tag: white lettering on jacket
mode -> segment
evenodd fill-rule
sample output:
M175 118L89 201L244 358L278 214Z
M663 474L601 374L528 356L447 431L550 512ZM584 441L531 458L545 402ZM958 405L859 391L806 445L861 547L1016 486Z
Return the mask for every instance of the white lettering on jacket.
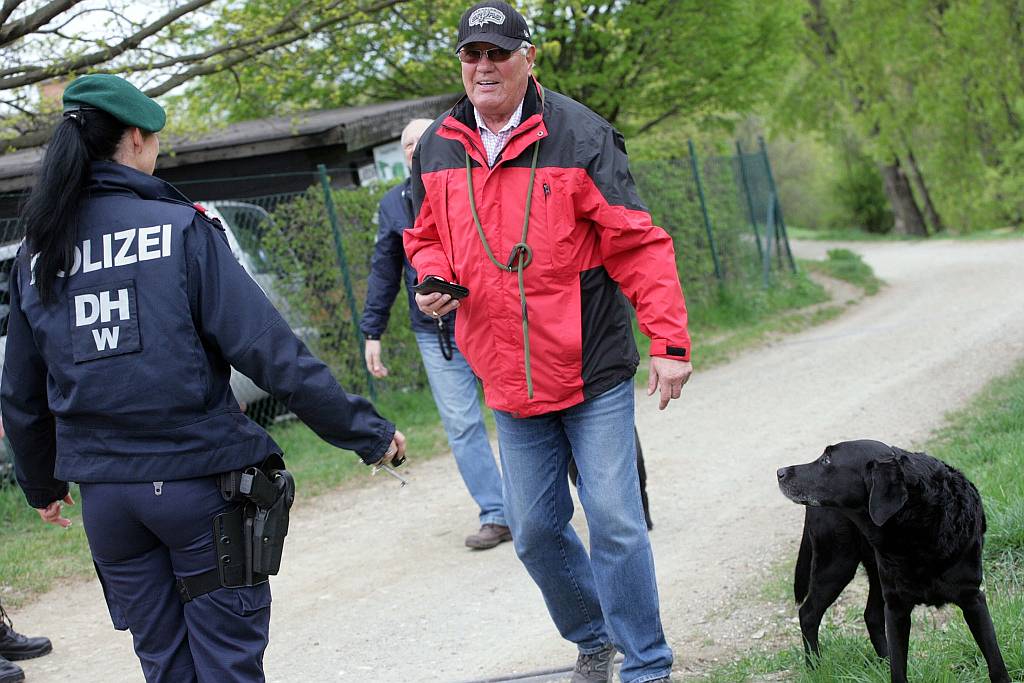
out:
M75 309L76 327L88 326L98 322L107 323L112 320L114 311L118 314L118 320L122 321L130 319L129 300L129 293L127 288L117 289L116 299L112 298L112 291L102 291L98 294L90 293L76 295L74 301Z
M129 265L139 262L169 257L172 252L172 224L164 224L139 228L133 228L105 234L98 239L86 239L74 248L74 259L70 273L71 277L80 272L86 273ZM39 254L35 254L30 261L32 274L30 284L35 284L35 264ZM66 277L66 273L60 270L58 277Z

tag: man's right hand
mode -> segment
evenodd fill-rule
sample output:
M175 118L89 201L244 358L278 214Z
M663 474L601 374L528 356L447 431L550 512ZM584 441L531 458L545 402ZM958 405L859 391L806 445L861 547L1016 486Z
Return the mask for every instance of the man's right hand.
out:
M431 316L435 320L446 315L459 307L459 300L453 298L448 294L434 292L432 293L415 295L415 301L418 308L425 314Z
M380 340L365 340L365 360L368 371L376 378L382 378L388 376L388 369L382 364L381 359L382 348Z

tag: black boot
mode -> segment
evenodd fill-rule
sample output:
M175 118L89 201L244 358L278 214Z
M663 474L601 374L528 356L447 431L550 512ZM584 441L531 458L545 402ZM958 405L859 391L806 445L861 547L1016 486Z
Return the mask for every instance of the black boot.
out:
M24 674L21 668L4 658L0 656L0 683L18 683L25 680Z
M36 658L51 652L52 646L50 640L44 637L29 638L14 631L12 622L0 604L0 658L15 661ZM0 683L6 683L6 679L0 678ZM1 667L0 671L4 671Z

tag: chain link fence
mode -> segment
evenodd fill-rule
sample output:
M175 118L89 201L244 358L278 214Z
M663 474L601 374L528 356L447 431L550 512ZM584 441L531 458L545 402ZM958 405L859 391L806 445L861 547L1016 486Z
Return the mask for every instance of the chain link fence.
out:
M377 227L377 205L390 186L382 183L357 188L331 189L330 177L351 173L353 168L321 168L316 171L273 175L308 178L307 191L232 198L204 196L204 179L176 183L182 190L224 221L235 253L307 345L329 365L347 390L376 397L378 392L410 392L428 386L409 321L407 300L402 292L396 299L383 343L383 360L390 372L386 380L374 380L366 370L358 320L363 307ZM767 153L762 141L758 152L744 152L738 145L736 155L699 157L691 144L689 158L665 161L634 161L630 164L642 199L646 202L656 223L667 230L675 242L678 271L689 303L712 301L718 291L733 284L770 286L773 271L796 268L789 251ZM252 417L266 424L281 416L284 409L242 376L235 376L231 386ZM0 220L1 245L21 238L16 219ZM10 263L0 264L2 329L6 335L7 277Z

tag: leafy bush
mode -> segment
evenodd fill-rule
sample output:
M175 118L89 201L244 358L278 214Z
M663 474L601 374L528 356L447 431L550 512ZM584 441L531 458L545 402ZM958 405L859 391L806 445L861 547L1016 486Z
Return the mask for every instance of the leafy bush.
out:
M290 306L300 319L314 331L309 343L315 352L330 366L342 385L350 392L367 394L370 380L365 368L364 358L352 312L353 308L359 316L365 303L367 283L377 228L376 219L379 201L390 186L380 184L354 189L332 190L351 289L351 296L339 260L322 190L317 186L277 206L272 213L275 231L264 238L264 246L273 262L296 263L298 272L292 275L301 285L286 294ZM408 305L404 292L400 292L394 305L383 344L384 361L390 371L389 378L374 381L378 390L402 390L426 386L426 379L408 317Z
M878 170L874 163L865 157L849 154L845 172L840 177L835 186L836 199L842 210L835 227L845 227L853 225L871 233L882 234L890 232L894 223L893 215L883 188L883 182Z

